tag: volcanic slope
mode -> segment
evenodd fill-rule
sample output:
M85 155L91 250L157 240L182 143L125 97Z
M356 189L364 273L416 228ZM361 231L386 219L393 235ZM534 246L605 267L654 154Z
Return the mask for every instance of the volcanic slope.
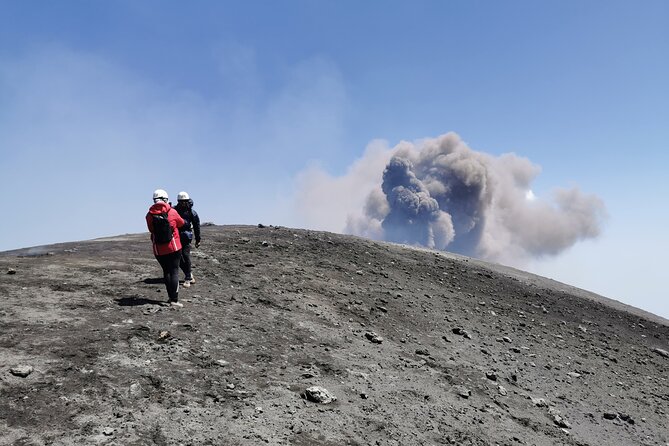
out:
M179 290L183 308L165 307L166 291L146 233L0 253L0 445L152 445L483 445L666 445L669 441L669 327L666 320L559 283L518 271L450 254L416 249L349 236L279 227L206 226L200 249L193 249L195 285ZM306 390L314 386L324 388L337 399L327 405L306 399Z

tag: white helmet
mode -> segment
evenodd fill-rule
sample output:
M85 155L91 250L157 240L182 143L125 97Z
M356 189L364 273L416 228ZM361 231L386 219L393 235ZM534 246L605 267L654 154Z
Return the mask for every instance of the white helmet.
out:
M154 202L158 200L163 200L161 201L167 202L168 200L168 194L165 190L159 189L158 189L153 192L153 198Z
M182 201L189 200L190 198L187 192L183 191L181 192L179 192L177 197L178 201Z

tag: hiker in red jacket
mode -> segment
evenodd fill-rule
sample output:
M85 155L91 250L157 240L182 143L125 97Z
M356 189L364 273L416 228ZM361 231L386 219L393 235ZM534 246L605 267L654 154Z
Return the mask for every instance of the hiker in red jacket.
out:
M153 192L153 203L146 216L147 226L151 234L154 255L162 267L168 296L169 303L174 306L183 307L183 304L178 301L179 281L179 269L182 246L180 240L178 228L184 225L184 221L178 213L168 202L168 195L166 191L159 189Z

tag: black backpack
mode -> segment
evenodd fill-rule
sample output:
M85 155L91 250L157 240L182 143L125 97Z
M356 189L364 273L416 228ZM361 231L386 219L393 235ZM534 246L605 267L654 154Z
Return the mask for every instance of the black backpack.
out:
M160 214L152 214L152 220L154 240L156 244L164 244L170 242L173 238L173 230L168 219L168 213L162 213Z

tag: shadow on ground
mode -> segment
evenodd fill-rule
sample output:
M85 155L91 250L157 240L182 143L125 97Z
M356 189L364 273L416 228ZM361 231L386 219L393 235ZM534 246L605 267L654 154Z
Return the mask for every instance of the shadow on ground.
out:
M160 301L152 299L149 299L141 297L122 297L124 298L115 299L118 305L124 307L128 306L135 307L133 306L152 305L164 305L165 303L164 301Z

